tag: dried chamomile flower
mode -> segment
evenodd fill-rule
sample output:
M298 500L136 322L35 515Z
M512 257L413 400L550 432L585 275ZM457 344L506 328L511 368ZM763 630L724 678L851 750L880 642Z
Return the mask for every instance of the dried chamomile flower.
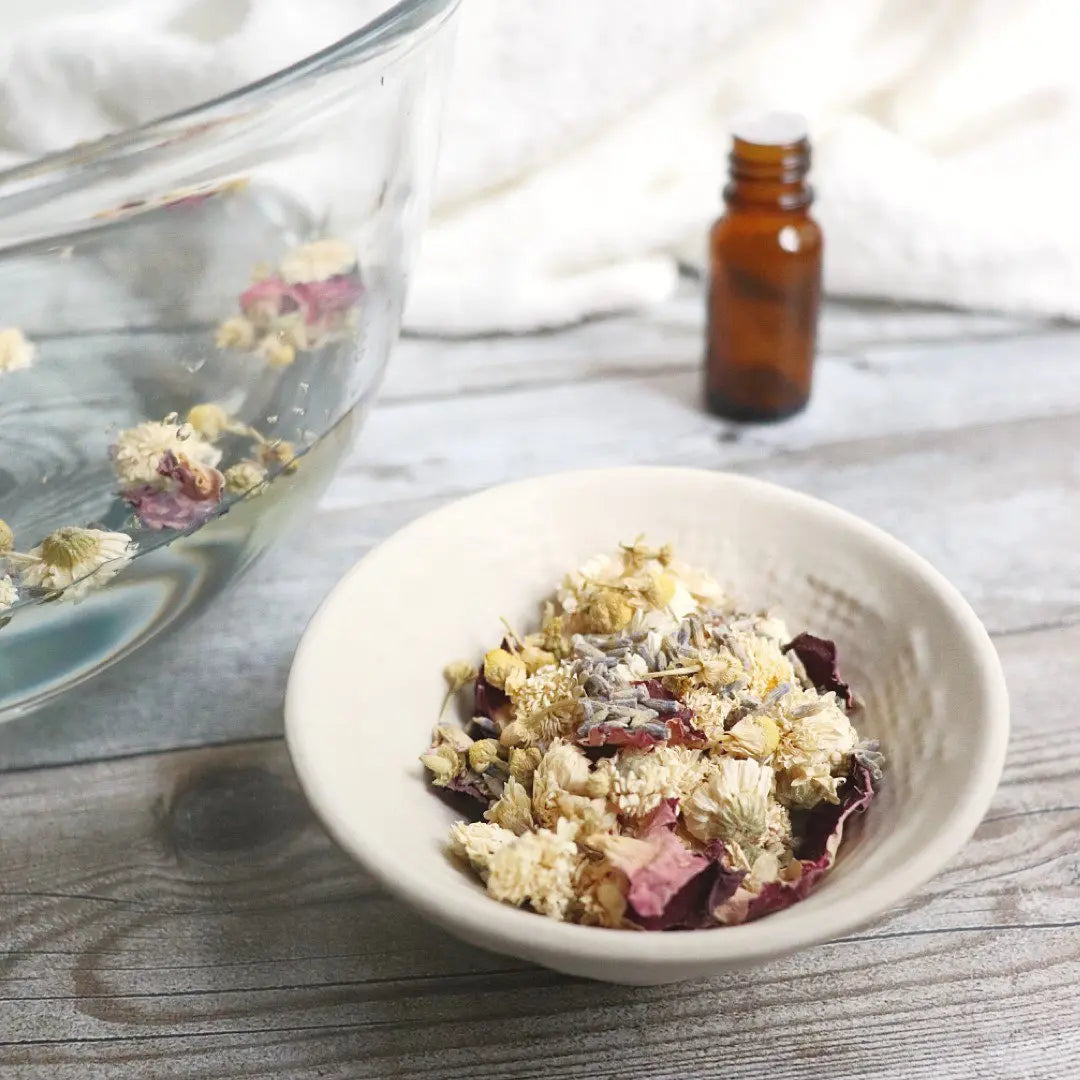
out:
M604 758L600 761L589 777L586 786L586 795L591 798L599 798L606 799L612 790L615 771L613 760Z
M232 432L242 432L246 430L245 425L237 423L222 406L214 402L198 403L190 409L185 422L190 425L196 433L210 442L214 442L224 434Z
M607 858L584 857L579 860L575 873L574 883L579 920L582 924L614 928L622 927L625 923L627 882L626 875L615 867Z
M433 742L436 746L445 744L449 745L462 754L467 754L474 744L473 740L461 726L454 724L440 723L435 726L433 734Z
M261 463L268 468L281 467L285 473L294 473L299 466L299 460L294 446L291 442L281 439L260 441L255 449Z
M678 559L671 558L667 568L694 599L699 607L706 608L717 608L723 606L727 599L723 589L712 575L703 569L692 565Z
M289 284L298 284L323 281L335 276L346 274L355 269L357 262L357 253L355 247L346 241L335 238L326 238L295 247L283 257L279 267L282 279Z
M497 740L492 738L476 740L468 749L468 758L470 767L476 772L482 774L492 767L508 767L501 757L501 747Z
M605 799L559 792L554 797L551 811L548 816L550 822L561 819L576 823L579 827L579 843L587 846L593 843L597 837L614 832L618 827L618 818L616 812Z
M660 746L647 750L622 749L614 759L603 759L597 766L597 773L610 775L609 798L625 817L642 817L652 812L664 799L685 797L699 785L706 768L699 751L670 746Z
M554 604L548 601L544 604L541 621L541 630L537 636L537 644L543 649L551 653L557 660L565 658L571 654L572 650L566 616L556 613Z
M556 594L558 604L562 611L569 614L576 613L580 608L583 598L598 587L609 586L619 586L624 572L624 564L621 558L602 553L590 558L575 571L566 575Z
M725 741L725 723L728 716L738 703L736 697L719 697L707 689L692 687L682 695L682 702L694 712L694 725L705 734L711 747L718 747ZM670 681L665 679L665 686Z
M574 874L577 864L577 847L574 841L577 831L575 824L561 819L554 830L543 829L526 833L499 847L491 856L488 865L487 889L492 898L516 905L528 902L536 912L562 920L574 898Z
M682 805L683 821L689 833L702 842L717 839L724 841L727 846L755 852L762 847L767 835L770 798L774 777L772 769L751 759L734 759L725 757L715 761L704 781Z
M28 563L21 571L21 585L65 592L65 599L78 600L113 577L130 562L135 552L136 544L128 534L75 527L64 527L53 532L27 554Z
M838 789L843 779L833 773L844 773L850 755L857 743L858 736L846 714L837 704L834 693L818 696L813 690L798 690L789 695L780 716L780 738L772 760L777 771L778 797L790 806L809 810L823 800L834 803L839 801Z
M630 544L623 542L619 546L623 556L624 572L630 574L645 567L649 562L654 561L658 562L665 567L670 564L674 556L671 546L666 544L659 548L655 548L645 543L645 535L640 535Z
M746 677L746 671L741 661L729 650L725 648L717 650L708 650L701 655L701 669L696 680L714 691L718 691L728 687Z
M468 660L456 660L445 666L443 670L443 675L451 692L456 693L475 680L478 674L477 667Z
M0 330L0 373L11 372L27 368L33 363L36 350L34 345L28 341L21 330L17 328L5 328Z
M759 699L764 698L783 683L795 684L797 680L794 668L777 640L752 634L735 635L749 658L749 681L748 692Z
M762 846L764 851L772 855L783 863L790 860L792 853L792 826L789 810L775 799L771 799L766 816L766 835Z
M524 748L512 748L509 753L508 764L510 775L525 787L531 791L534 774L543 756L542 751L537 747L532 746Z
M635 609L625 595L613 588L601 587L586 593L581 601L574 624L582 633L610 634L615 633L627 627L633 618Z
M11 577L6 574L0 577L0 611L5 611L13 606L18 601L18 591Z
M671 573L663 572L650 576L642 591L643 598L654 608L661 609L667 608L675 599L678 589L678 581Z
M243 459L226 468L224 473L225 489L229 494L254 496L263 492L267 486L267 469L258 462L248 459Z
M555 654L526 642L518 654L525 667L527 673L531 675L544 668L554 665L556 661Z
M255 350L256 354L272 368L280 368L289 366L294 363L296 356L296 347L277 333L271 333L262 338Z
M512 695L524 686L528 673L524 662L517 656L502 647L487 651L484 658L484 678L489 684Z
M505 784L501 798L484 813L485 819L517 835L530 831L533 827L533 819L530 795L526 788L510 776Z
M475 872L485 879L492 856L501 848L515 839L515 834L497 825L485 822L469 823L462 820L451 825L450 838L450 851L459 857L467 860Z
M763 762L776 750L780 740L780 730L776 720L767 714L756 714L739 719L725 734L721 743L724 752L736 757L750 757Z
M426 754L420 756L420 760L432 774L432 783L436 786L447 786L453 779L467 771L468 757L473 741L463 729L455 725L439 723L435 727L433 733L433 745Z
M559 815L556 803L559 794L586 795L590 771L589 763L581 749L572 744L556 739L543 756L533 775L532 794L533 809L537 820L544 824L552 824Z
M440 787L445 787L456 777L464 772L466 767L466 756L449 744L445 743L420 756L420 761L432 775L432 785Z
M234 348L246 351L254 347L256 340L256 329L253 323L247 318L243 316L234 316L222 322L218 327L215 334L215 344L219 349Z
M146 421L119 433L111 449L114 468L121 483L126 486L149 485L160 488L167 483L159 470L165 454L173 454L176 458L211 468L216 467L221 458L221 451L200 436L190 424L177 422L174 414L163 421Z
M514 708L514 722L509 727L514 729L515 737L525 741L545 741L572 733L580 725L583 715L582 700L584 696L582 683L576 671L566 667L550 667L542 669L526 679L519 689L508 689ZM508 739L503 743L513 745Z
M0 519L0 557L5 556L13 550L14 546L14 535L12 530L5 520Z

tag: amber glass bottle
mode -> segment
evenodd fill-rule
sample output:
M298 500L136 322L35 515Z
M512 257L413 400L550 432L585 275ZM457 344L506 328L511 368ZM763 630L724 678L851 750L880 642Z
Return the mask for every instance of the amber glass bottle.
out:
M803 409L810 395L821 284L822 233L809 213L813 193L806 180L810 162L810 148L803 119L791 114L772 114L735 128L730 159L730 179L723 192L727 212L716 221L710 233L706 387L709 410L731 419L763 421L780 419Z

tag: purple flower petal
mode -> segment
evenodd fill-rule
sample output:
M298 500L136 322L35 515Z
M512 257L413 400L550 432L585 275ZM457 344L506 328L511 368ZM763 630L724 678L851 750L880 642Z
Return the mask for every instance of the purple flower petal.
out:
M815 636L805 632L800 634L784 647L784 651L793 651L802 663L808 677L815 687L822 692L834 691L849 709L855 704L850 687L840 676L837 665L837 647L833 641Z
M320 281L295 284L291 288L292 294L299 303L307 324L312 325L320 321L346 312L358 302L363 292L363 285L355 274L343 274Z
M723 865L723 845L714 842L703 854L692 852L682 844L674 832L677 819L677 800L667 800L640 826L637 837L628 844L614 846L609 854L610 861L627 876L628 919L644 929L653 930L706 927L714 924L711 912L735 892L744 875Z
M182 530L203 522L213 514L217 504L209 501L192 499L180 491L155 489L151 484L125 490L121 495L132 508L141 526L152 530L173 529Z
M224 477L217 469L188 461L167 450L158 463L157 470L162 477L176 485L160 489L152 485L142 485L125 490L122 495L143 527L153 530L172 529L183 530L202 523L211 516L222 498Z

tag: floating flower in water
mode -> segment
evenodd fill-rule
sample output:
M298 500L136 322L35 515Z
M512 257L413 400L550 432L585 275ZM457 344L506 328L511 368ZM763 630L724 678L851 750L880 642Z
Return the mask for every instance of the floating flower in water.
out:
M226 320L219 325L215 334L215 343L218 348L234 348L244 350L252 349L256 343L257 333L254 324L247 318L243 316L235 316Z
M123 485L150 485L160 488L165 486L159 467L164 456L169 453L195 464L215 467L221 459L221 451L199 435L191 424L178 423L174 414L163 421L147 421L120 432L111 450L114 468L118 477Z
M327 238L298 246L286 254L280 262L281 277L290 284L320 282L348 273L355 269L357 262L356 248L344 240L333 238Z
M14 605L18 599L18 591L11 577L6 574L0 577L0 611L5 611Z
M152 530L171 529L185 529L201 523L211 516L222 498L225 481L224 476L215 468L176 454L171 450L162 455L157 472L167 483L166 488L148 484L127 490L123 494L141 525Z
M17 328L0 329L0 373L11 372L27 368L33 363L36 351L35 346L27 340L22 331Z
M262 492L266 488L267 471L265 467L258 462L248 459L244 459L228 467L224 473L225 488L228 493L240 495L254 495Z
M277 368L290 366L295 361L296 349L290 342L282 340L277 333L270 333L261 340L255 351L270 367Z
M199 436L211 442L216 442L223 434L249 434L248 426L236 420L218 403L207 402L195 405L189 410L185 422L190 425Z
M280 467L286 472L294 472L298 465L296 450L293 444L285 440L276 439L274 440L264 440L258 443L256 452L262 464L268 468Z
M355 309L363 293L355 248L344 240L328 238L297 247L285 255L277 269L260 265L253 275L253 283L239 296L240 316L228 319L219 326L215 339L219 347L253 351L273 367L284 367L294 362L297 352L316 348L340 338L352 328Z
M35 548L18 559L24 563L19 582L24 586L64 592L67 599L78 600L113 577L131 561L137 546L128 534L76 527L63 527L50 534Z
M0 557L5 556L13 550L14 546L14 537L13 532L7 522L0 518Z

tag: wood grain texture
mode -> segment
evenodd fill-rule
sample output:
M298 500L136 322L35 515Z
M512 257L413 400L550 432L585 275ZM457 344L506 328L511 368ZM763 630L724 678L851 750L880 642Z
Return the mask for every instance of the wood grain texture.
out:
M0 1078L66 1080L121 1076L207 1080L228 1077L602 1078L775 1077L1056 1080L1074 1075L1080 1045L1080 723L1068 691L1080 645L1080 330L1010 318L862 304L827 308L818 393L808 413L780 427L744 428L707 417L698 406L701 303L693 287L665 308L526 339L406 340L397 351L380 407L316 514L205 617L40 714L0 727ZM402 910L332 845L306 809L280 740L280 703L290 657L304 622L331 584L359 555L407 521L460 493L552 469L637 462L730 468L811 491L886 527L932 560L963 589L993 633L1009 679L1015 723L1003 785L974 839L929 886L864 933L746 973L666 989L589 985L463 946Z

